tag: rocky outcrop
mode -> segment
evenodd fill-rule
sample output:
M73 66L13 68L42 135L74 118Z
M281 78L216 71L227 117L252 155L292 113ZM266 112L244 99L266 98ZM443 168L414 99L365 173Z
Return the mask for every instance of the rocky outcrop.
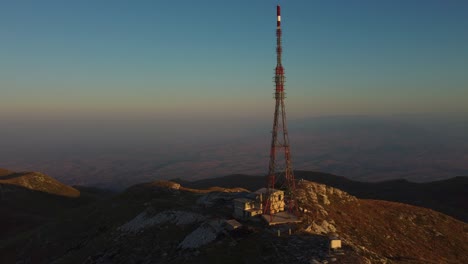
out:
M179 244L179 248L184 249L195 249L207 244L215 240L218 236L218 235L224 231L223 225L223 221L217 220L211 220L213 221L206 222L201 225L191 233L185 237L183 241Z
M154 215L152 212L154 210L150 208L139 214L131 220L118 228L119 231L126 233L137 233L149 227L162 224L169 223L177 225L186 225L202 221L206 219L206 217L200 214L186 211L165 211Z
M332 220L331 219L329 223L327 220L323 220L319 221L314 221L307 227L305 229L306 232L314 234L321 234L325 235L336 232L336 228L334 225L335 222Z
M300 180L298 184L297 189L297 197L299 205L303 211L307 211L312 212L320 216L327 216L328 213L326 208L333 203L343 203L358 202L357 198L343 191L326 185L308 181L304 180Z
M314 204L329 205L331 202L331 200L338 202L344 203L349 202L355 202L359 199L351 195L346 192L339 189L322 184L317 183L304 180L298 182L297 188L299 196L302 192L303 195L307 194L310 198L309 202L313 202Z

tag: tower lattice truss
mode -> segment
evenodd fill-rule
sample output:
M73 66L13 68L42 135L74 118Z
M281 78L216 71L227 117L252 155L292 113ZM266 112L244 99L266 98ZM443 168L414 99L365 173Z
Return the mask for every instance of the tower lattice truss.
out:
M275 212L273 207L274 201L273 194L277 188L284 190L284 200L286 209L291 213L297 213L297 203L295 195L296 188L295 185L295 180L292 168L290 149L286 118L284 85L285 81L284 69L282 65L282 36L280 8L278 4L277 9L277 26L276 33L277 45L276 49L277 57L277 61L274 80L275 84L275 90L274 94L275 102L275 107L272 134L268 175L267 197L264 209L265 214L271 214Z

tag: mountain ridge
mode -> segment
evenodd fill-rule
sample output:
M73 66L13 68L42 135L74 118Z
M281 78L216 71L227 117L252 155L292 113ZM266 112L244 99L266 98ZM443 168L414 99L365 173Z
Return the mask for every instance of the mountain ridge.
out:
M13 186L22 187L30 190L42 192L47 193L54 195L75 198L80 196L80 192L76 189L70 186L64 184L51 177L39 172L14 172L4 169L0 169L0 185L7 186Z
M87 188L80 188L82 195L78 199L41 193L64 201L75 201L77 206L70 208L68 202L56 207L55 214L34 214L38 221L7 233L1 232L3 237L0 241L0 263L91 263L219 263L220 259L228 263L326 263L332 261L336 263L461 263L468 258L468 224L431 209L395 202L370 199L361 199L341 189L305 179L311 177L310 172L297 173L297 200L303 211L300 224L269 227L262 223L261 219L241 220L242 228L232 231L227 229L223 223L232 218L233 200L249 194L247 186L254 187L264 181L264 177L233 175L213 181L207 188L196 187L210 182L193 182L192 186L170 181L157 180L132 186L120 193L100 197L99 191L92 189L92 199L79 203ZM343 242L342 255L329 252L327 235L337 233ZM317 180L321 177L339 182L348 181L343 177L316 173ZM50 206L48 199L36 199L36 206ZM16 186L26 190L24 199L38 192ZM1 206L3 219L9 214L8 207ZM465 179L461 178L448 182L449 186ZM15 207L13 214L20 213L23 207ZM11 200L0 200L0 204L15 202ZM279 229L282 233L281 237L276 236ZM395 182L406 184L406 180ZM288 236L288 228L293 231Z
M379 182L365 182L355 181L342 176L337 176L332 174L312 171L302 171L298 170L294 172L297 179L303 179L327 185L341 189L361 199L372 199L399 202L429 208L447 214L463 221L468 222L468 205L464 202L468 200L468 182L468 177L460 176L440 181L420 183L413 182L403 179L398 179ZM233 174L222 177L193 181L186 181L179 179L172 180L186 186L194 188L204 188L213 184L222 187L232 187L235 185L252 191L260 188L266 185L266 178L261 176L256 176L240 174Z

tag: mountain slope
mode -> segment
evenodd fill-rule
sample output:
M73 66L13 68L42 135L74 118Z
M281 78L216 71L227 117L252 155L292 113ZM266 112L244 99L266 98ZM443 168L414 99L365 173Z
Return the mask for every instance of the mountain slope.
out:
M75 188L66 185L44 174L35 172L26 172L18 173L4 169L0 169L0 247L13 241L27 237L36 229L43 225L53 221L66 212L96 201L100 198L97 191L90 192L86 189L80 191ZM1 256L4 249L3 247L0 254ZM1 258L0 263L5 263Z
M468 258L468 225L443 214L424 208L393 202L359 199L339 189L301 179L297 185L299 206L305 210L302 216L303 222L297 225L267 227L260 220L242 221L243 228L231 231L224 228L223 221L232 218L233 199L244 196L247 192L242 189L222 189L213 185L204 190L185 187L173 182L161 181L133 186L115 197L72 210L37 229L27 237L8 243L0 243L0 263L24 262L45 263L236 263L322 263L333 260L337 263L461 263ZM336 232L342 238L344 255L329 254L326 236L329 232ZM281 237L276 236L279 228L283 231ZM292 234L288 235L288 228L292 228Z
M7 170L2 169L0 172L0 185L3 185L5 187L9 186L13 186L22 187L33 191L37 191L47 193L53 195L63 196L68 197L79 197L80 192L74 188L66 185L48 176L38 172L25 172L17 173L11 172Z
M468 225L443 214L432 210L405 204L378 200L359 199L335 188L307 181L301 181L298 186L298 195L302 205L308 210L306 217L313 222L311 230L316 233L327 231L337 232L349 246L360 252L369 254L374 262L387 260L406 263L460 263L468 257Z
M384 200L405 203L428 208L450 215L468 223L468 206L466 202L468 199L468 177L457 177L450 179L440 181L424 183L416 183L405 180L395 180L379 182L361 182L350 180L344 177L325 173L306 171L295 171L296 179L303 179L324 184L341 189L359 198ZM252 190L258 189L266 185L266 177L242 175L230 175L228 176L191 182L176 179L175 181L189 187L198 188L206 188L213 185L224 187L232 187L236 186Z

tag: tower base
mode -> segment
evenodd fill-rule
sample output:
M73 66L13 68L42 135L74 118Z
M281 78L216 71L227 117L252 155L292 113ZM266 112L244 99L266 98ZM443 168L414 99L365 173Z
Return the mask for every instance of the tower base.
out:
M269 215L263 214L262 217L266 222L269 226L281 224L299 223L303 221L293 214L290 213L286 211L282 211L284 212L280 212L271 215L272 217Z

